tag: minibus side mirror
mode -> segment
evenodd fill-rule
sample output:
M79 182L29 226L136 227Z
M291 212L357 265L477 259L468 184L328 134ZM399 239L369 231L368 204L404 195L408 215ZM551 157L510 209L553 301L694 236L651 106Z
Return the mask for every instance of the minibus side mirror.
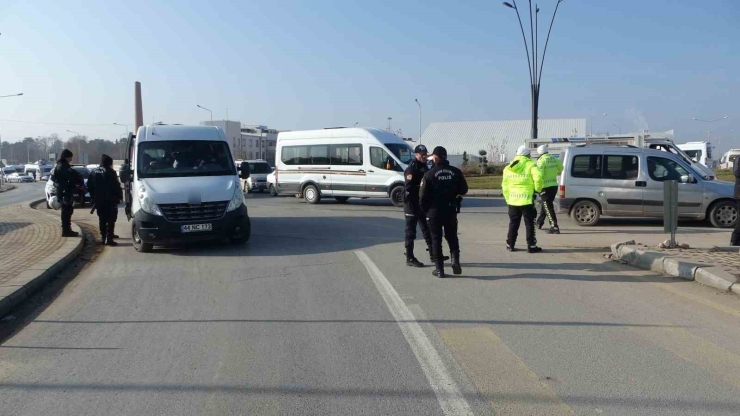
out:
M248 179L250 175L250 172L249 163L245 161L241 163L239 169L239 177L242 179Z
M131 168L129 164L126 164L122 165L119 171L119 177L121 181L121 182L126 183L131 182L132 178L132 173Z

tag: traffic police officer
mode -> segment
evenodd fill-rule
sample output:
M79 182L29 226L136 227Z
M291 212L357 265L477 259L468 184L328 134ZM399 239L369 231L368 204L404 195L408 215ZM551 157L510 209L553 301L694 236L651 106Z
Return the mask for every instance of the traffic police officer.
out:
M449 165L446 148L438 146L433 150L433 158L435 166L425 174L420 186L420 204L429 222L432 242L432 254L435 266L433 275L441 278L445 278L442 254L442 237L444 231L444 237L448 242L452 258L452 268L454 274L461 274L459 241L457 234L457 217L458 197L466 194L468 190L468 185L461 171L455 167Z
M423 267L423 264L414 257L414 242L416 238L416 234L417 222L421 230L422 234L431 256L432 239L426 218L420 207L419 200L419 187L424 174L429 170L426 164L427 152L427 148L423 145L417 145L414 151L415 158L411 161L405 171L404 202L405 224L405 233L406 265L414 267Z
M542 173L543 186L541 194L540 192L542 208L537 221L538 229L542 229L546 216L550 223L549 234L560 234L560 232L553 203L557 194L558 188L557 176L563 171L563 165L560 159L549 154L549 148L546 144L538 147L539 157L536 164Z
M536 194L541 192L543 184L541 172L535 163L530 157L530 149L523 145L517 149L517 156L504 170L503 174L502 189L508 208L508 212L510 220L507 238L507 251L514 251L519 228L523 216L526 229L527 249L528 253L536 253L543 250L537 246L534 224L536 213L534 206L534 201Z
M114 240L115 223L117 218L118 205L123 198L121 186L116 173L112 167L113 161L110 156L103 154L101 158L101 163L99 167L94 170L88 182L88 189L98 214L101 237L101 243L116 247L117 243Z
M73 153L65 148L62 152L53 172L53 181L56 186L57 196L61 204L62 237L77 237L79 234L71 229L71 220L74 210L74 197L78 173L73 170L70 164L73 158Z

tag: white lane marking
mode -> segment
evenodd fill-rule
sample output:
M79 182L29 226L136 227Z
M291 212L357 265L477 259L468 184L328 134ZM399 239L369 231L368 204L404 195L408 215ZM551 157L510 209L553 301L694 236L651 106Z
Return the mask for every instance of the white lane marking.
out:
M456 383L447 370L440 356L412 313L387 279L367 255L362 251L356 249L355 253L366 268L402 332L418 361L424 373L438 400L443 412L447 416L474 415L470 407Z

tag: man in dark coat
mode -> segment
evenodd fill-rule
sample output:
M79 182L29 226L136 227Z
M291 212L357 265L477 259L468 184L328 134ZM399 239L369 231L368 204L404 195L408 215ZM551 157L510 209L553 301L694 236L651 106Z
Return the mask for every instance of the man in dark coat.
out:
M117 218L118 205L123 197L121 186L116 173L112 167L113 161L111 157L104 154L101 158L100 166L93 171L88 181L88 189L99 218L99 224L101 236L101 243L116 247L117 243L114 240L115 223Z
M61 205L62 237L76 237L80 234L71 230L71 220L74 210L74 196L78 173L73 170L70 164L73 158L73 153L66 148L62 152L53 172L53 181L56 187L57 197Z
M735 228L731 238L731 245L736 246L740 246L740 156L735 158L733 171L735 178L734 199L735 197L738 216L735 224Z

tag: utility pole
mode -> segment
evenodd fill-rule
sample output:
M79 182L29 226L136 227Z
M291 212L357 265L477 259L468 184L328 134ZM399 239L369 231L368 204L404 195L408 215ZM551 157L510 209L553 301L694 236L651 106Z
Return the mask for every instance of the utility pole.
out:
M419 132L419 144L423 143L422 142L422 138L421 121L421 116L422 118L421 111L422 111L421 106L417 98L415 101L417 104L419 108Z
M387 117L388 121L388 130L390 133L391 129L391 123L392 117Z
M531 107L532 111L531 122L531 134L532 138L538 138L538 112L540 88L541 75L551 32L556 14L560 4L564 0L558 0L551 21L547 36L543 53L540 60L538 45L538 19L539 7L535 4L535 9L533 13L531 0L529 0L530 34L530 42L528 43L524 30L520 14L515 0L512 0L513 4L503 1L503 5L516 11L516 12L525 46L531 87Z

